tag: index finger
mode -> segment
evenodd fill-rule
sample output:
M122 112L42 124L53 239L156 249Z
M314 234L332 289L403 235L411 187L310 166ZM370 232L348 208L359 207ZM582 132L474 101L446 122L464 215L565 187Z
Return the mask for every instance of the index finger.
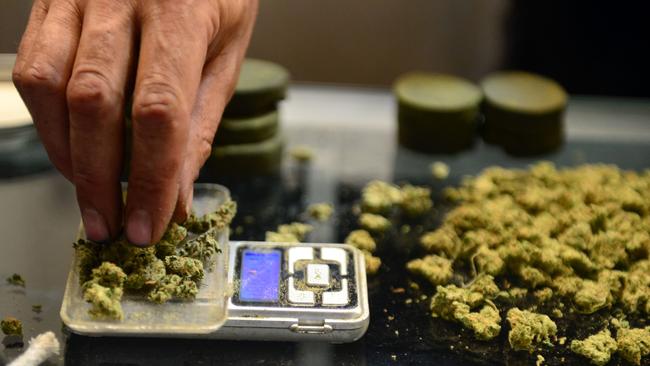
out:
M138 245L149 245L160 240L171 217L176 204L179 190L180 173L186 157L190 114L196 95L205 59L209 36L207 28L201 33L201 22L197 22L198 15L195 8L176 1L164 0L160 1L145 2L145 18L141 19L142 29L140 54L134 95L133 114L133 143L126 211L126 233L129 241Z

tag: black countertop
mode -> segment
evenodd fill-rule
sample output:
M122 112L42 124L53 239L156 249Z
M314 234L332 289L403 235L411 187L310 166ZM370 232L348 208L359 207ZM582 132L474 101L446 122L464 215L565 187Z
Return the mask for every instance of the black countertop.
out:
M64 179L53 171L0 181L0 279L16 272L22 274L28 283L25 290L0 283L0 317L11 315L24 321L26 339L48 330L55 331L65 347L61 356L51 361L51 365L236 365L322 365L527 364L534 363L534 355L514 353L501 346L506 341L503 334L490 345L478 343L451 323L441 328L426 312L427 300L419 301L421 294L410 291L404 264L408 259L418 255L417 238L423 230L435 228L445 208L440 198L442 187L458 183L463 176L479 173L486 166L524 167L540 159L553 161L562 166L593 162L618 164L622 169L650 169L650 139L611 139L590 135L570 134L568 142L560 152L537 158L513 158L494 147L477 143L473 150L454 155L424 155L397 148L392 129L350 125L343 129L320 123L295 124L292 120L285 129L290 145L306 144L312 147L317 155L313 163L302 167L286 158L282 173L276 176L216 179L230 188L241 209L233 225L232 239L263 240L264 233L282 223L306 219L302 214L309 203L330 202L336 206L336 215L328 223L318 224L308 240L316 242L342 241L349 231L357 227L351 208L359 197L361 187L374 178L425 185L432 187L436 209L433 214L416 222L401 222L422 227L406 235L388 234L379 244L378 254L384 263L377 276L369 279L371 322L367 334L359 341L349 344L255 342L161 339L99 338L63 335L58 314L72 251L71 246L79 220L73 189ZM443 182L434 181L428 165L436 159L450 164L451 176ZM21 350L0 347L0 365L14 358ZM650 131L650 114L621 113L644 121ZM578 361L573 355L559 353L548 364L558 363L562 355L569 361ZM43 312L38 314L31 312L32 304L43 304ZM578 106L589 110L588 103ZM648 111L647 105L643 105L643 113ZM406 298L415 300L407 305Z

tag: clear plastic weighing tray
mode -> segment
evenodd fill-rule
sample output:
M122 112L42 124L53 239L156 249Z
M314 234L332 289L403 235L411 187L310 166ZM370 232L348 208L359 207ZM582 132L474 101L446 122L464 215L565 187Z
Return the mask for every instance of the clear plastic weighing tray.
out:
M125 295L122 300L124 320L94 320L88 313L90 305L83 300L78 270L78 257L74 255L67 282L60 314L62 321L72 331L79 334L94 336L122 336L171 337L201 335L214 332L221 327L226 320L227 312L226 306L228 294L227 287L228 229L219 231L212 229L222 252L216 254L212 261L212 265L207 269L195 300L190 302L172 301L162 304L157 304L146 301L143 296ZM194 189L193 211L199 216L215 210L231 196L226 187L214 184L195 184ZM85 238L84 227L80 227L78 238Z

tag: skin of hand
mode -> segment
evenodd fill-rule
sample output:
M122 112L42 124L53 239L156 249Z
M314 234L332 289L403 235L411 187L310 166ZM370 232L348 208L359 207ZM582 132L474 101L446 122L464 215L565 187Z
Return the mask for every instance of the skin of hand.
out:
M124 226L128 240L137 245L147 246L159 241L170 221L183 222L190 211L193 184L201 167L210 154L212 141L225 106L232 95L254 24L258 5L257 0L35 0L27 26L19 47L12 78L33 118L37 131L54 166L74 185L87 236L90 240L103 241L119 236ZM127 201L124 208L119 180L123 165L125 96L132 92L133 142Z

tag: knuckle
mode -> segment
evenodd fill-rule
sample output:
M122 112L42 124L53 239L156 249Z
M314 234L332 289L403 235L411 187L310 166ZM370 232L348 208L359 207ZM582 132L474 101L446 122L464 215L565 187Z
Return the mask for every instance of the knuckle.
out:
M104 187L106 180L102 174L98 174L87 169L75 167L74 172L73 178L75 187L79 190L86 191L90 190L94 190L98 187Z
M197 149L199 166L197 167L200 168L210 156L212 151L212 143L208 139L204 139L198 146ZM198 169L197 170L197 175L198 173Z
M157 124L164 123L170 125L181 115L184 113L184 107L181 102L180 93L177 88L167 82L159 81L151 81L149 82L144 82L142 87L136 97L133 108L133 118L139 123L153 123Z
M42 62L35 62L24 67L20 70L14 69L12 73L12 78L14 83L19 90L30 93L35 92L44 92L48 94L58 94L64 92L66 83L63 79L60 72L50 64Z
M84 70L75 72L68 85L67 90L67 100L69 108L74 111L89 113L98 113L116 104L120 96L118 92L114 91L107 77L101 72L94 70Z

